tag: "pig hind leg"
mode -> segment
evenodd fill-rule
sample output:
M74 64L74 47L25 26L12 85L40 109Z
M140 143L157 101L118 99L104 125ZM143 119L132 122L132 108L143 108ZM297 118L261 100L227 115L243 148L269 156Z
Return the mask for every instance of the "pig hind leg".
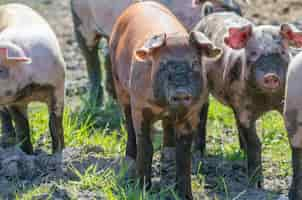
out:
M85 39L78 29L77 27L81 24L80 20L73 11L73 15L74 25L75 35L80 48L86 61L89 80L91 85L90 88L90 95L89 100L91 103L102 104L103 102L103 93L102 82L101 64L99 54L98 43L101 37L96 32L96 41L97 39L96 45L92 47L88 47Z
M245 148L247 156L247 162L248 172L249 182L250 184L255 186L261 188L263 184L262 166L261 155L261 143L258 136L256 132L256 129L255 120L251 120L247 125L246 122L241 122L239 116L235 113L236 121L241 140L243 141L246 146Z
M61 152L65 146L64 141L63 117L64 107L64 85L62 82L62 86L51 92L50 100L48 104L49 118L49 127L51 135L52 141L52 152L54 153Z
M3 110L0 111L1 125L2 126L1 129L2 136L0 140L0 142L3 147L7 147L11 146L15 144L15 138L16 136L14 127L12 122L12 118L9 112L8 108L4 107Z
M16 133L16 141L19 145L20 144L22 150L27 153L30 154L34 153L33 152L33 148L30 137L30 130L29 123L27 115L27 106L11 106L9 109L11 115L15 123Z

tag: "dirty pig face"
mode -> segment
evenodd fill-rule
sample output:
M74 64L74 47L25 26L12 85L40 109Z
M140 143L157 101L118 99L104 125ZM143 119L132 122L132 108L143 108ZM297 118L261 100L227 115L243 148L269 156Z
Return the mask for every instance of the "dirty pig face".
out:
M255 85L257 89L269 95L278 92L283 91L286 77L286 73L289 61L289 52L287 48L283 45L283 39L280 34L280 30L278 27L266 26L262 26L255 28L253 35L249 41L246 48L247 58L247 63L248 67L251 71L249 79Z
M153 90L155 98L164 103L169 105L169 106L172 111L178 111L182 112L187 109L194 103L198 101L200 96L202 92L203 85L201 69L201 62L196 55L195 59L185 59L175 58L171 57L167 59L163 59L159 62L159 66L157 71L155 77L153 84Z
M156 35L147 40L143 46L136 51L136 59L143 61L148 61L151 68L151 72L150 76L154 99L159 104L168 108L171 112L183 115L189 110L192 105L198 102L204 91L204 78L203 74L204 70L202 64L202 56L214 59L217 59L221 57L222 53L221 49L216 48L201 32L193 32L189 35L169 34L164 34Z

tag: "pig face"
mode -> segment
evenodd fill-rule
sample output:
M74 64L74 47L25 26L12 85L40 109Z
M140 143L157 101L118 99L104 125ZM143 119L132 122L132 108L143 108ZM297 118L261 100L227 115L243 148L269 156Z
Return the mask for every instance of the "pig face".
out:
M1 87L0 92L0 104L6 104L14 102L16 99L18 90L23 88L19 88L21 84L22 86L23 81L22 77L24 78L25 74L23 74L22 65L31 63L31 59L25 56L25 54L21 48L12 43L8 42L7 43L2 42L0 45L0 83Z
M136 53L140 58L146 60L146 47L153 47L152 54L149 53L149 59L152 70L151 76L154 99L160 104L168 107L170 112L177 113L178 115L182 115L186 113L192 105L198 102L205 87L204 82L204 72L200 55L200 52L207 57L214 58L219 58L221 55L221 50L213 46L213 45L201 32L192 32L190 36L170 35L163 34L152 38L146 43L144 48L137 51Z
M244 48L246 55L246 67L249 73L247 78L255 88L264 93L270 95L284 90L287 69L290 58L289 46L293 46L293 44L299 46L300 34L286 25L282 25L281 27L267 26L251 27L253 26L242 28L233 28L229 29L229 37L225 38L225 43L233 49L239 49Z

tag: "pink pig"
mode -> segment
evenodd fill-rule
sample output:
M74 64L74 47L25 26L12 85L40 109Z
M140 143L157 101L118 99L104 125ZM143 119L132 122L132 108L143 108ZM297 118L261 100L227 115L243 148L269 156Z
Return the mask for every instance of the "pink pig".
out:
M15 132L7 129L13 129L11 119L15 121L16 137L16 142L21 144L21 149L28 153L33 153L33 148L30 139L30 133L27 115L27 105L33 101L39 101L44 102L48 105L49 113L49 124L52 141L52 148L53 152L58 152L62 150L64 146L64 141L62 121L64 102L65 63L56 36L48 24L42 17L29 7L19 4L8 4L0 7L0 81L1 86L0 93L0 105L5 107L1 114L3 132ZM5 140L5 136L1 139Z

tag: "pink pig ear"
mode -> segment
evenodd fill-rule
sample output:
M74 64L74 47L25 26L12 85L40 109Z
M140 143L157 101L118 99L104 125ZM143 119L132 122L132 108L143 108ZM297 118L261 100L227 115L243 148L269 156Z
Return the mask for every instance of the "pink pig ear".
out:
M289 46L293 46L297 48L302 48L302 31L297 29L294 25L288 24L282 24L280 28L280 33L283 38L284 39L286 40Z
M228 46L233 49L240 49L245 48L248 41L251 38L253 29L252 26L253 25L245 25L247 26L235 27L230 27L228 30L228 34L224 39L224 43Z
M10 51L9 53L9 48L7 47L0 47L0 56L1 60L3 60L5 62L12 62L19 63L30 64L32 62L31 58L27 57L23 55L11 56L9 55ZM23 50L22 52L17 52L20 54L24 54Z

